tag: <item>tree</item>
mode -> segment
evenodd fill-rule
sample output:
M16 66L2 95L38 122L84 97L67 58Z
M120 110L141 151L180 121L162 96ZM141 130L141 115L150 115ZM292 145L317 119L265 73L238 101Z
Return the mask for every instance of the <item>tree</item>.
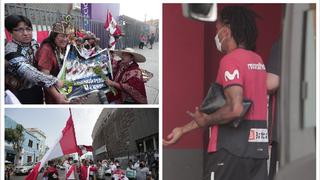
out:
M11 128L6 128L5 131L5 139L8 143L12 143L14 151L16 152L15 159L14 165L15 163L16 165L19 159L20 155L20 154L22 150L22 146L24 139L24 133L23 135L24 127L22 125L18 124L17 125L15 129Z

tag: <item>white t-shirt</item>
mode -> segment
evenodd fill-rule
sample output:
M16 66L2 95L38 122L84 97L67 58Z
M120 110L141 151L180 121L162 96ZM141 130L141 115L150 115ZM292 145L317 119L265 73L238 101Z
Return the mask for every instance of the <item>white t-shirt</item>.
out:
M135 169L139 168L139 161L137 161L134 165L133 169L134 168Z
M111 164L113 165L110 165L110 168L112 172L116 170L117 168L115 164Z

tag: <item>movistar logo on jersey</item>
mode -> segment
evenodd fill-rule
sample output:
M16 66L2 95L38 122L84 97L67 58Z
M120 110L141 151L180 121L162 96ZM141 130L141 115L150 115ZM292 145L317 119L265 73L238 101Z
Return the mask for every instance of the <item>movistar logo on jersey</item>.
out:
M236 78L239 79L240 78L240 74L238 69L235 69L231 74L229 71L225 71L224 76L225 74L225 79L226 81L233 80Z
M256 64L249 64L247 65L249 70L265 70L265 65L260 63Z

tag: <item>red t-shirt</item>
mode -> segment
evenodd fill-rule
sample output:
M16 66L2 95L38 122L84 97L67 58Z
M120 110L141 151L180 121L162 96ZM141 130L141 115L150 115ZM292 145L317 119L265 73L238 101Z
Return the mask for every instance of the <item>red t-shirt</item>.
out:
M225 88L236 85L243 87L243 97L249 99L253 102L249 110L244 118L245 120L266 121L267 117L267 96L266 77L266 73L265 66L260 56L257 54L255 52L239 48L224 56L221 61L220 64L217 77L216 82L221 85ZM215 152L217 148L218 125L214 125L216 126L212 126L211 132L211 136L208 149L209 152Z
M88 167L83 165L81 165L81 174L80 174L81 176L81 180L86 180L88 175Z
M44 69L50 71L50 74L54 76L57 76L59 72L59 67L56 56L50 45L47 43L43 45L42 45L36 54L36 59L38 63L38 67L40 70Z
M55 53L52 49L50 45L47 43L45 44L43 44L37 52L36 55L36 59L38 63L38 69L41 70L46 70L50 71L50 75L57 76L60 70ZM45 100L47 104L57 104L56 99L46 92L45 95Z

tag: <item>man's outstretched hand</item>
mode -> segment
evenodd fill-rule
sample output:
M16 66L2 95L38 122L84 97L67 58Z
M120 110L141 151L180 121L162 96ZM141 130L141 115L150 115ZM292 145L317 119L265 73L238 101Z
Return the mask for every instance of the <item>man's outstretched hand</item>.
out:
M191 131L200 127L204 127L207 125L208 121L208 119L207 121L209 115L208 115L204 113L200 112L198 107L197 106L194 113L188 112L187 113L194 119L183 126L174 128L171 133L167 136L167 140L165 139L163 139L163 145L166 146L176 143L181 137L183 135Z
M178 128L174 128L171 133L167 136L167 140L163 139L163 145L166 146L176 143L180 138L183 134L183 130L182 127L176 127Z

